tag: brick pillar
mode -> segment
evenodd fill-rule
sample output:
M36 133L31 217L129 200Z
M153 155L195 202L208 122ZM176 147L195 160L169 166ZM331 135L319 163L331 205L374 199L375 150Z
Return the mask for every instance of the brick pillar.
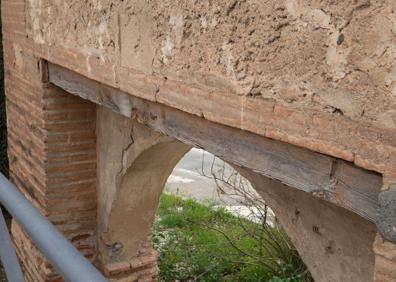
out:
M7 72L7 101L10 171L11 179L40 211L64 233L68 239L72 241L79 250L89 258L93 258L95 253L96 209L96 160L95 127L95 105L76 97L72 96L53 86L40 81L40 69L36 73L37 77L29 77L32 73L23 74L14 69ZM12 232L29 281L55 281L59 278L52 273L49 266L17 225L13 223ZM22 62L39 66L39 59L25 55Z
M10 178L34 205L85 255L90 259L94 258L96 251L96 165L95 105L66 93L45 81L45 64L38 57L34 56L33 47L25 33L24 24L25 2L20 0L2 0L5 70L8 124L8 151L10 163ZM22 262L27 281L57 281L61 280L19 226L13 221L12 232L18 254Z

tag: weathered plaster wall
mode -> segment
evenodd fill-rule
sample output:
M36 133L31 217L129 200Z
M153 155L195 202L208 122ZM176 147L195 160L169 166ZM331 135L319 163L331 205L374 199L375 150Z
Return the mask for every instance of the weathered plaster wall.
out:
M4 31L11 30L21 38L12 44L15 60L20 59L21 50L29 49L38 56L135 96L157 102L204 118L210 121L246 130L269 138L283 141L318 152L353 162L358 166L384 174L389 183L396 178L396 156L394 111L395 27L394 0L372 1L292 1L288 0L270 1L241 0L237 1L105 1L101 0L75 1L26 0L26 6L19 7L24 14L18 26L4 25Z
M249 0L231 1L151 1L147 0L119 1L69 1L29 0L27 21L29 34L36 42L62 46L95 56L105 61L148 74L152 74L198 84L211 88L224 90L240 95L250 95L268 99L274 99L281 103L298 107L314 109L376 124L382 127L394 128L396 124L396 113L394 109L396 90L396 34L395 4L394 0L304 1L287 0L275 1Z
M97 108L97 135L98 175L98 208L99 228L100 232L107 232L109 227L109 216L120 191L122 180L128 169L140 154L158 143L162 143L171 142L173 139L164 136L148 129L143 125L117 114L106 108L99 106Z
M119 188L122 179L132 162L144 151L156 144L163 142L172 140L152 131L148 131L146 127L132 120L115 113L105 107L97 106L97 127L96 131L97 135L98 179L98 197L99 201L98 206L99 230L106 230L108 227L108 217Z

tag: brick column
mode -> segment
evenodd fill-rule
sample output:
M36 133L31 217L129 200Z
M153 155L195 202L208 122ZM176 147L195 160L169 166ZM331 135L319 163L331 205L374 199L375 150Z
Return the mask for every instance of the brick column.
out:
M24 0L2 0L5 70L8 124L8 151L10 163L10 178L35 206L54 223L56 227L66 235L84 255L91 259L95 258L96 248L96 166L95 105L82 99L70 95L46 82L44 61L34 55L33 47L25 33ZM13 221L12 232L18 254L22 262L27 281L57 281L61 280L19 226Z
M77 247L84 254L89 258L93 258L95 253L96 209L96 160L95 127L95 105L76 97L72 96L53 86L40 81L40 69L36 72L37 78L25 76L15 68L7 72L7 103L10 169L11 180L16 184L36 207L56 225ZM53 274L49 266L17 225L13 223L12 232L29 281L55 281L59 278ZM25 55L22 62L34 65L40 65L38 58Z

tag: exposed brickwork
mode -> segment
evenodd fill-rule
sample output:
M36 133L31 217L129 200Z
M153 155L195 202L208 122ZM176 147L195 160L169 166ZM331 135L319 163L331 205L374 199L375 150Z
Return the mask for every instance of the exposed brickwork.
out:
M43 85L41 98L27 99L30 83L17 78L17 73L10 72L7 78L7 104L9 124L9 149L11 178L17 185L42 212L89 258L93 258L95 253L96 207L96 189L95 112L95 106L85 101L66 94L52 86ZM37 261L36 270L40 275L50 277L50 272L39 266L41 256L37 255L33 258ZM15 238L22 237L18 242L28 242L23 233L14 233ZM20 90L16 87L9 88L14 82L26 87L26 91ZM22 101L17 103L18 99L24 99L33 101L38 104L34 106ZM39 281L35 272L30 275L37 277L31 281ZM24 249L24 244L18 244L19 248Z
M135 258L128 261L117 262L109 263L104 266L104 274L112 281L126 281L130 282L153 281L157 281L158 274L157 259L157 253L152 249L151 244L149 248L140 250L140 254Z
M17 72L10 72L7 77L7 104L9 124L9 149L11 178L17 185L29 198L75 245L79 250L89 258L94 258L95 252L96 208L96 167L95 132L95 106L78 98L68 95L52 86L43 84L42 88L37 89L37 97L27 98L32 87L30 81L25 81L19 78ZM29 281L40 281L46 277L52 281L56 281L58 277L52 277L51 271L40 266L45 260L34 250L35 254L27 273L35 278ZM21 253L28 253L35 248L31 245L27 246L29 239L21 232L16 232L17 228L13 228L16 243ZM33 105L18 100L24 98L37 104ZM15 83L24 87L26 91L16 87L9 87Z
M94 259L96 247L95 235L96 225L96 166L95 135L95 105L67 94L45 82L44 66L39 57L34 55L34 46L26 44L25 27L25 1L2 1L5 69L8 124L10 171L11 179L37 208L55 224L75 245L79 250L89 258ZM60 279L20 227L14 222L12 226L12 232L19 256L22 262L27 281L60 281Z

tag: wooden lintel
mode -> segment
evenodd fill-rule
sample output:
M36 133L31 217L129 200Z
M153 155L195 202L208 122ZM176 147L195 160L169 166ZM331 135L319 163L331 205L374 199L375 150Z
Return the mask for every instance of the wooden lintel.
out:
M292 145L261 136L239 129L211 122L200 117L157 103L141 99L130 94L89 79L71 71L53 64L49 64L49 82L54 84L70 93L112 109L116 112L145 124L154 130L175 138L185 143L205 149L222 159L233 164L250 169L269 178L276 179L289 186L302 190L322 199L352 211L371 221L375 222L378 205L378 197L382 183L382 177L377 173L359 168L351 163Z

